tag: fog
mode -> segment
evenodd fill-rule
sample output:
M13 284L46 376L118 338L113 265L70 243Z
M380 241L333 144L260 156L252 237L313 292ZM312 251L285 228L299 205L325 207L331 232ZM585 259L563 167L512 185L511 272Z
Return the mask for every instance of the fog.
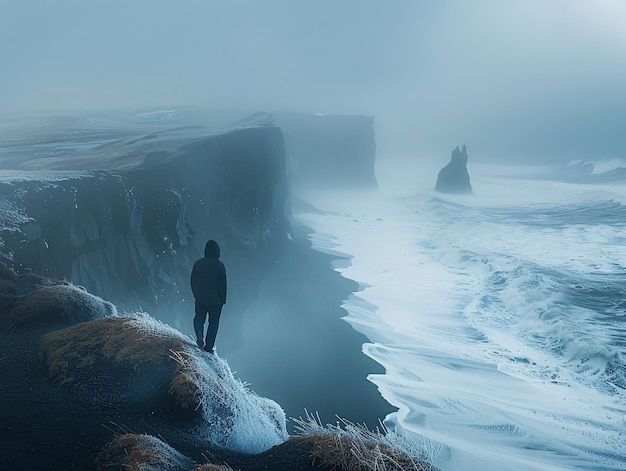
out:
M622 0L510 0L446 1L282 0L158 1L154 0L91 2L65 0L13 1L0 1L0 112L10 116L27 111L185 105L248 111L292 110L320 113L353 113L375 115L379 156L400 156L414 159L447 158L454 145L466 143L473 159L509 161L596 159L625 157L619 137L626 121L626 3Z

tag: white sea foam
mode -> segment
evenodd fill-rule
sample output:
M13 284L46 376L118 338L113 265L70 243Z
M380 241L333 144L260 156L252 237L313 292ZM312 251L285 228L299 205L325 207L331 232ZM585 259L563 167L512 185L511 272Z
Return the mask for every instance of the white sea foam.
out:
M598 187L482 177L472 179L477 196L445 197L426 191L410 197L396 197L383 193L368 195L307 195L309 201L329 214L300 214L300 218L317 232L310 237L316 249L350 257L351 265L337 264L336 270L364 287L344 302L348 321L372 341L364 346L365 353L386 367L386 374L370 376L388 402L398 407L397 422L406 433L426 436L445 446L435 463L447 471L472 469L501 470L623 469L626 458L626 398L623 381L626 347L624 325L612 322L625 312L619 303L621 281L626 281L626 249L620 205L608 203L625 201L626 189L618 187ZM586 295L598 278L598 293ZM601 298L610 285L615 292ZM617 307L605 310L613 302Z

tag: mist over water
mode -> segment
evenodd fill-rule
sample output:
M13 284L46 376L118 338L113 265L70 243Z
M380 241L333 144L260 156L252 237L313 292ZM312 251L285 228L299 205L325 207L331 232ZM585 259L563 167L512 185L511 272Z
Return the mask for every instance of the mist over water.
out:
M619 0L464 0L369 2L362 0L298 2L290 0L128 1L0 1L0 140L15 133L17 118L46 113L71 119L73 110L154 108L160 118L179 108L215 110L201 120L220 127L255 111L287 111L374 116L379 194L330 193L305 195L305 199L328 214L302 212L295 217L316 230L311 239L318 251L350 255L351 264L336 262L336 270L363 288L345 301L348 322L371 339L364 352L386 368L386 374L371 376L388 402L398 407L398 430L430 438L442 446L437 462L444 470L479 469L508 470L623 469L626 462L624 372L625 219L626 189L618 183L596 186L523 178L545 170L542 165L594 160L594 175L624 166L623 128L626 121L626 4ZM432 193L436 176L456 145L468 144L474 196L450 197ZM53 142L27 152L78 153L111 140L70 145ZM93 129L109 125L96 118Z
M386 367L386 374L370 377L390 403L399 407L398 430L442 444L436 464L447 470L478 469L509 470L619 470L626 461L626 341L626 254L624 233L626 186L593 186L505 178L506 169L477 166L473 174L474 195L463 197L442 196L415 182L412 187L388 186L382 177L380 195L308 195L318 208L333 211L324 215L307 214L300 216L317 231L312 240L318 250L351 254L351 266L336 268L344 276L360 283L364 288L344 303L349 322L371 339L364 352ZM510 175L519 175L519 169L510 168Z

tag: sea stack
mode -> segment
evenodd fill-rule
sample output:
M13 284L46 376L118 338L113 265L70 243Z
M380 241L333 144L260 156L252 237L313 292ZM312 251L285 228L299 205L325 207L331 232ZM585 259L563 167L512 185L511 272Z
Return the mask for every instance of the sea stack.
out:
M436 183L435 190L444 193L463 194L472 193L472 189L469 174L467 168L467 164L468 158L466 146L464 144L460 150L458 146L452 151L451 159L449 163L440 170Z

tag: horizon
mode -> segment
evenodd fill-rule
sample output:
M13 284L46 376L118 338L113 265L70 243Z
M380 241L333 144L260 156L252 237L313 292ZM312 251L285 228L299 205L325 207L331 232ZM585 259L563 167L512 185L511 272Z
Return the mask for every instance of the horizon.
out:
M626 3L618 0L499 1L494 0L433 2L403 0L389 4L351 0L338 3L325 0L310 3L281 0L258 2L247 0L202 2L193 0L177 3L146 1L87 4L73 0L53 2L4 2L0 7L0 36L5 71L0 79L0 107L6 115L31 111L97 110L176 106L263 111L283 110L330 114L363 114L375 116L379 154L412 159L446 155L457 145L467 143L471 159L529 161L622 158L621 123L626 122L626 32Z

